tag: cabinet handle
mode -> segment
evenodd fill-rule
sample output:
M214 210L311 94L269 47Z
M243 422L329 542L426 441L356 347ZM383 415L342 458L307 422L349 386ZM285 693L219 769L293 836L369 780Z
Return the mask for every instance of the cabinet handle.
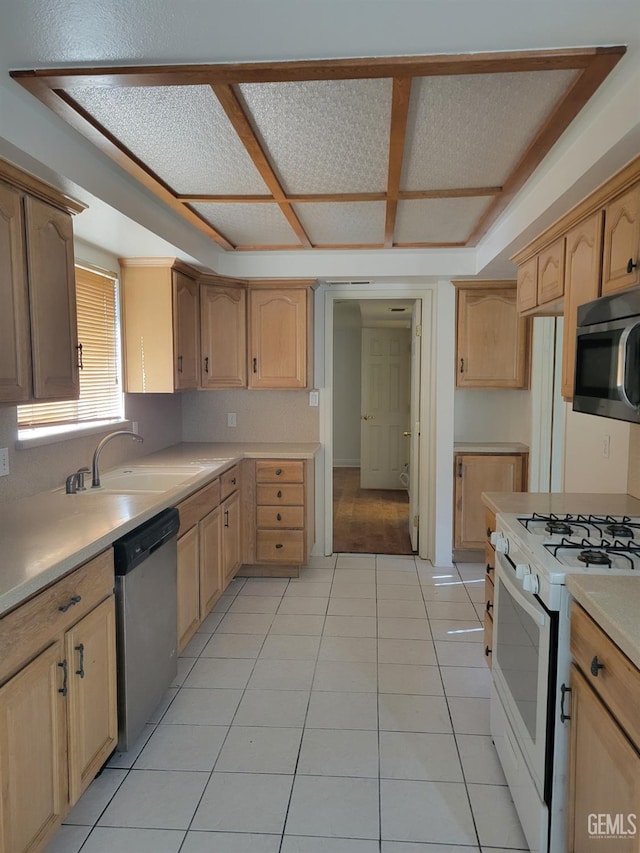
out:
M279 543L278 542L275 546L276 549L281 549L283 548L283 544Z
M276 495L277 498L282 498L282 491L280 490L279 489Z
M492 602L491 601L487 601L486 606L486 612L489 614L491 610L492 610L494 606Z
M604 668L604 664L600 663L598 659L597 655L593 657L590 667L591 674L595 677L598 677L599 671Z
M183 372L183 356L179 355L177 359L178 365L178 372L181 373Z
M458 461L458 477L461 478L462 478L463 474L463 464L461 460L459 463Z
M231 482L232 485L236 485L236 477L233 477L230 482Z
M225 520L224 523L224 527L228 528L229 526L229 510L225 510L224 513Z
M78 355L77 360L77 366L81 371L83 368L83 346L80 342L76 347Z
M560 717L560 721L563 723L571 719L570 715L565 714L565 710L564 706L566 694L571 692L571 688L566 687L566 685L562 684L560 689L561 689Z
M275 472L276 476L281 476L283 472L281 468L277 468Z
M257 373L257 358L253 358L253 373Z
M280 513L277 513L276 518L277 521L281 521L282 519L282 517Z
M492 531L490 527L487 527L486 532L487 538L490 539Z
M635 263L633 262L633 258L629 258L626 269L627 274L631 274L634 269L637 268L637 262Z
M68 611L72 606L74 606L81 601L81 595L73 595L67 603L58 607L59 611L64 613Z
M79 669L75 673L81 677L79 678L84 678L85 673L84 668L84 644L80 643L79 645L75 646L75 650L79 652Z
M487 645L486 647L485 645L484 653L486 657L487 657L492 654L492 649Z
M68 691L67 688L68 668L66 659L59 663L58 662L58 667L61 667L63 671L63 684L62 688L58 688L58 692L64 696L66 696Z
M494 567L490 566L490 565L488 562L486 565L486 574L489 575L490 575L491 572L494 571Z
M460 373L462 374L464 371L464 358L460 358Z
M207 355L204 360L204 368L206 373L209 373L209 358Z

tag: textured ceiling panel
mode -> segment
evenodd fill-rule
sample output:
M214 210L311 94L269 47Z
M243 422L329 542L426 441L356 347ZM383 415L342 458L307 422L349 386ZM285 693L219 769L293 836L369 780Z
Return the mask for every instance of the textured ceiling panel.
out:
M223 204L197 203L191 206L229 240L235 245L246 246L262 245L266 246L279 245L298 245L299 241L277 204L262 203L253 205L240 203Z
M463 242L467 240L477 221L494 199L490 197L472 197L466 198L428 199L404 201L399 201L398 205L394 243L454 243Z
M401 188L407 190L502 186L534 135L574 78L577 71L555 71L506 73L415 78L412 86Z
M366 79L256 84L242 84L238 87L254 126L262 140L286 192L293 194L379 192L386 190L392 83L390 79Z
M386 206L384 202L364 202L360 203L309 203L294 205L295 211L313 245L334 244L381 244L384 240L384 234Z
M236 134L209 86L168 86L162 87L70 88L71 96L178 194L266 194L268 190Z

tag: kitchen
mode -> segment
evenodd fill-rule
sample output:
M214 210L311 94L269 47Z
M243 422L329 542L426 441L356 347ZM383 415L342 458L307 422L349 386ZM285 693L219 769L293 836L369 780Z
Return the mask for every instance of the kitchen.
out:
M228 258L135 185L8 78L2 82L0 103L8 120L0 154L58 185L62 174L74 188L85 186L84 197L98 196L130 218L114 222L106 205L90 202L88 214L97 209L104 218L82 225L83 214L77 217L77 257L102 269L117 269L117 256L176 256L175 247L207 268L235 277L305 277L347 281L386 278L382 284L352 285L368 296L367 289L426 299L437 281L472 277L493 278L490 263L499 255L511 255L637 153L637 118L628 107L637 91L637 61L624 20L625 4L620 4L620 21L592 13L593 34L576 39L569 21L553 35L555 45L628 43L627 55L603 91L597 94L530 183L508 217L476 249L403 251L400 260L391 252L298 253L246 253ZM105 469L133 459L132 451L146 454L182 441L255 441L255 423L260 423L260 441L326 441L323 424L327 414L326 385L317 380L322 395L318 411L309 406L306 392L262 392L234 391L178 395L129 395L126 414L145 437L145 447L112 444L105 453ZM592 418L568 414L564 490L628 492L626 474L637 476L638 443L637 428ZM9 448L10 477L0 478L1 499L9 501L61 486L69 472L90 460L98 436L15 451L15 409L1 411L0 446ZM439 341L436 388L438 396L437 450L433 481L437 498L434 548L435 562L442 567L450 563L452 485L451 461L455 428L472 420L462 416L450 379L454 370L453 338L448 333ZM41 60L24 41L31 25L12 20L16 32L7 27L7 72L10 68L92 63L112 55L107 44L64 56L49 46L47 27L64 37L64 16L53 23L42 9ZM374 20L355 42L332 51L346 55L378 55L454 51L460 48L442 26L433 45L408 38L412 20L410 14L399 28L395 47L376 44ZM532 48L550 43L551 35L542 23L532 20L529 38L510 31L505 19L486 43L470 45L464 49ZM434 324L452 330L455 310L453 288L441 285ZM267 58L262 42L252 53L248 45L233 50L230 40L214 59ZM274 47L275 58L327 55L326 48L299 43L295 54ZM455 435L461 441L494 440L493 422L486 423L487 434L478 422L476 432ZM173 53L148 52L137 61L177 61ZM105 16L102 39L115 35L115 20ZM610 456L603 457L600 446L603 433L610 436ZM205 61L202 48L199 56L181 52L180 61ZM228 411L237 413L238 428L226 427ZM128 62L134 51L123 47L118 62ZM316 365L325 363L321 342L315 356ZM311 28L300 24L300 33L312 42ZM326 530L326 519L316 519L318 531ZM325 552L325 545L319 536L318 555ZM514 278L515 268L509 265L506 277ZM512 440L511 435L496 435L497 440ZM276 23L275 9L269 27Z

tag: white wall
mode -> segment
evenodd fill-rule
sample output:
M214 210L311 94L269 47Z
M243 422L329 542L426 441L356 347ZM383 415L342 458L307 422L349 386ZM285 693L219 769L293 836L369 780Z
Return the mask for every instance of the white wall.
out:
M630 423L574 412L569 404L567 404L565 428L565 447L564 492L610 493L626 493L629 463ZM608 459L603 454L603 445L605 436L609 436L610 444Z
M361 353L362 337L360 325L360 312L357 305L349 303L337 303L334 308L333 412L333 456L334 466L344 466L359 467L361 447Z
M530 439L530 392L525 390L483 389L457 389L454 396L455 402L455 422L454 441L459 442L520 442L528 444Z

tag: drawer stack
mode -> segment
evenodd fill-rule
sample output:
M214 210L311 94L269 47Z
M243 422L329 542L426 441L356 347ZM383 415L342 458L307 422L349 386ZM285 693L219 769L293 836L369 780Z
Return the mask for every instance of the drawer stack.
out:
M306 561L305 542L305 460L261 460L256 462L256 555L258 563L271 563L301 565Z

